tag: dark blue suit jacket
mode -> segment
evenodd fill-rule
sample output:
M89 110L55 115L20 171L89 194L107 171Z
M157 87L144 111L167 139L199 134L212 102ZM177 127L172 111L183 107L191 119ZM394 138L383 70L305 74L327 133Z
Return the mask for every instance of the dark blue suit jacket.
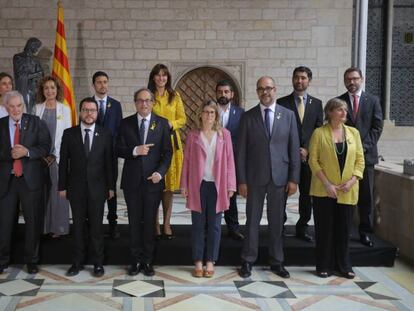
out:
M227 124L226 129L230 131L233 147L235 153L236 149L238 134L239 125L241 117L244 112L244 109L235 105L231 104L230 109L229 119Z
M110 130L111 131L114 143L115 143L118 133L120 125L122 118L122 108L120 102L108 96L103 124L100 124L97 120L97 124L102 126Z

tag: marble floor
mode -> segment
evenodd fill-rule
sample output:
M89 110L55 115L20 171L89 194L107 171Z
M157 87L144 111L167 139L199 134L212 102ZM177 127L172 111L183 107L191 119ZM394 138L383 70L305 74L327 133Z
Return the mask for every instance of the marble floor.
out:
M237 274L236 267L228 266L217 266L214 278L193 278L191 274L192 266L158 266L154 277L146 277L141 274L134 277L127 276L125 266L105 266L106 274L101 278L94 278L90 265L75 277L65 277L67 266L58 265L43 265L37 275L27 275L22 266L10 266L0 277L0 310L8 311L19 310L53 311L120 310L126 311L139 310L171 310L183 311L190 310L203 311L226 310L330 310L414 310L414 269L398 259L394 268L353 267L357 278L350 280L334 276L324 279L314 276L314 267L287 267L292 277L284 280L274 274L266 267L254 267L252 276L248 279L241 279ZM173 224L186 224L189 220L189 214L185 209L183 199L177 198L174 205ZM297 198L291 198L288 203L288 224L294 224L297 218ZM125 208L121 202L119 212L120 223L126 221ZM240 200L240 218L242 224L245 220L244 201ZM263 223L267 223L264 216Z

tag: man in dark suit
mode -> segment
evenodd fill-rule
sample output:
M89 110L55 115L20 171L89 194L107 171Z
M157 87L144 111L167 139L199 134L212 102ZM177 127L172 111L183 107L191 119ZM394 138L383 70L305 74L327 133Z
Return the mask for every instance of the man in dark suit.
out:
M378 152L377 143L381 135L383 127L383 116L379 98L363 91L362 86L364 79L360 68L351 67L346 70L344 74L344 84L348 91L338 97L347 102L348 107L347 120L346 124L357 128L359 131L364 150L365 168L363 178L359 183L359 193L358 206L360 223L359 227L360 241L363 245L371 247L374 245L368 234L372 232L373 228L373 211L374 197L373 193L374 185L374 165L378 163Z
M119 128L122 118L122 108L120 102L108 96L109 77L104 71L96 71L92 77L92 81L95 92L94 98L98 104L98 117L96 123L97 124L111 130L114 145L116 142L116 138L118 134ZM112 198L107 200L108 210L107 218L109 225L109 229L108 236L112 238L119 238L120 235L117 229L117 204L116 187L115 190L115 194ZM118 159L115 153L115 145L114 147L113 166L113 172L114 182L115 186L118 176Z
M60 154L58 187L61 196L70 200L73 220L73 263L67 272L68 277L76 275L82 270L85 259L85 238L89 235L89 244L92 250L92 261L94 265L94 276L99 277L104 275L103 261L104 257L104 243L102 227L105 200L113 197L115 186L112 174L113 152L112 136L110 131L96 124L98 113L98 105L94 98L89 97L82 100L79 107L81 124L65 130L63 134Z
M147 277L155 274L152 264L155 245L155 225L156 213L160 203L164 186L164 177L170 164L172 156L172 149L168 121L151 112L154 101L154 95L149 89L143 88L135 92L134 100L137 113L122 120L117 141L117 155L125 160L122 173L121 185L127 206L130 234L130 245L132 261L128 269L128 275L135 275L142 271Z
M295 114L300 143L301 169L299 188L300 193L299 198L299 219L296 224L296 236L299 238L309 242L313 242L313 238L307 232L308 223L311 218L312 210L311 198L309 194L312 174L308 162L308 151L310 139L314 130L323 124L323 110L322 101L308 94L307 89L312 79L312 71L307 67L301 66L294 69L292 79L292 84L295 91L287 96L281 98L277 100L277 104L292 110ZM285 213L285 221L286 219L286 211Z
M258 257L259 231L265 196L267 200L267 212L269 236L269 255L270 267L273 272L283 278L290 278L289 272L283 266L284 259L282 234L284 210L286 195L291 195L295 193L300 179L300 147L296 122L294 113L290 110L276 104L276 89L274 80L270 77L265 76L260 78L257 83L257 93L261 103L244 113L240 122L237 152L237 172L240 195L247 198L246 207L246 234L241 255L242 266L238 273L244 278L251 276L252 265Z
M233 103L234 93L233 87L229 81L225 80L220 80L216 86L216 96L219 107L222 126L230 130L234 153L236 151L239 123L244 110ZM224 217L227 225L229 236L236 240L243 241L244 237L240 231L238 219L238 214L236 194L230 198L230 205L228 210L224 212Z
M45 123L36 116L23 113L25 104L22 95L16 91L10 91L3 98L9 116L0 119L0 275L7 268L10 257L10 244L13 228L18 212L18 202L21 203L25 224L25 238L24 259L27 264L27 270L30 275L38 272L37 263L39 259L38 254L40 236L42 232L43 211L42 204L42 190L45 182L44 177L44 168L41 158L49 154L51 143L51 138Z

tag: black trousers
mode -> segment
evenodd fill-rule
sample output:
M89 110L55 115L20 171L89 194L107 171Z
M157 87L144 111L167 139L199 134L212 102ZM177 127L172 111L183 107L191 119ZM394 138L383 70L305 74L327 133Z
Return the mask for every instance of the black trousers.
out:
M162 190L158 191L153 191L146 180L142 180L137 191L129 191L124 189L124 195L127 206L128 214L130 237L130 247L132 259L132 263L144 263L148 264L152 263L155 249L155 225L156 213L161 201L162 194Z
M116 188L116 184L118 176L118 164L117 157L114 157L113 164L113 174L115 187L114 191L115 191L114 195L111 199L107 200L108 210L107 219L110 226L116 226L118 217L117 214L117 201Z
M238 216L237 201L237 196L235 192L234 194L230 199L230 203L229 208L228 210L224 212L224 216L227 227L229 231L237 231L239 228Z
M299 214L300 216L296 224L296 234L299 235L305 234L307 230L308 224L311 218L312 212L312 203L311 198L309 194L312 174L308 162L301 162L301 170L299 188Z
M357 206L358 206L359 218L360 218L359 231L361 233L368 233L373 231L373 218L374 188L374 166L366 166L363 175L363 179L359 181L359 198Z
M342 273L352 271L352 267L349 256L349 236L352 220L352 213L353 205L338 204L336 199L325 197L313 197L315 230L316 254L316 270L320 272L327 272L338 271Z
M86 188L84 194L77 194L72 198L70 200L73 222L73 247L73 262L79 264L83 264L85 261L87 245L91 248L91 260L94 265L102 265L104 258L104 245L103 224L104 204L105 200L104 198L100 199L92 198Z
M38 254L40 236L42 232L42 228L44 212L42 206L42 188L37 191L30 191L24 177L16 177L12 174L9 181L9 188L7 194L0 199L0 265L8 265L10 257L10 245L12 232L17 218L19 206L18 202L20 201L23 213L25 224L25 234L24 261L27 263L37 263L39 259Z

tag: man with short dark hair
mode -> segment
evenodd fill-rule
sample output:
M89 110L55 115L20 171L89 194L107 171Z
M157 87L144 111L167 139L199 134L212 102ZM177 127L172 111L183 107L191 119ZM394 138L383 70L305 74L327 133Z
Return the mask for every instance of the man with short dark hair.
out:
M109 78L106 72L98 71L93 74L92 82L95 92L94 98L98 104L98 115L96 123L97 124L111 130L114 146L122 118L122 108L120 102L109 96L108 95ZM113 197L107 200L108 210L107 218L109 225L109 230L108 235L112 238L119 238L120 235L117 229L117 202L116 187L115 189L115 193ZM115 153L115 148L114 147L113 164L113 170L114 184L116 185L118 174L118 159Z
M221 122L222 126L230 130L234 154L236 150L238 131L240 119L245 110L238 106L233 102L234 98L234 92L232 84L226 80L220 80L216 86L216 97L219 107ZM224 217L227 225L229 236L236 240L243 241L244 237L239 228L237 204L237 196L235 193L230 199L230 205L228 210L224 212Z
M25 224L25 237L24 258L29 274L34 274L38 272L37 263L39 259L38 253L40 236L43 229L41 225L43 221L42 194L44 183L44 167L41 159L50 153L51 139L45 123L36 116L23 113L25 104L22 95L16 91L7 92L3 99L9 116L0 119L0 275L7 268L10 257L10 244L13 228L18 212L18 202L21 203Z
M81 121L79 125L65 130L63 134L60 155L58 188L61 196L66 198L70 201L73 221L73 263L67 272L68 277L76 275L82 270L86 255L85 237L89 235L89 245L92 250L92 261L94 265L94 276L99 277L104 275L103 261L104 257L104 243L102 227L105 200L110 199L114 196L115 183L112 175L113 151L112 135L110 131L96 124L98 113L98 105L94 98L89 97L80 101L79 114ZM86 223L88 228L86 233Z
M152 112L154 97L153 93L147 88L142 88L135 92L134 97L135 106L137 113L122 120L116 145L118 156L125 159L122 175L121 183L128 211L130 238L131 264L128 269L128 275L135 275L142 271L147 277L155 274L152 264L155 246L155 222L157 210L160 204L163 191L165 187L164 177L170 165L172 154L172 148L168 120L158 116Z
M299 238L308 242L313 242L313 237L307 233L308 222L311 218L312 210L312 205L311 198L309 194L312 174L308 162L308 151L310 139L314 130L323 124L323 112L322 101L308 94L307 90L312 79L312 72L309 67L299 66L294 69L292 77L292 83L294 90L290 95L278 99L277 103L293 111L295 114L300 143L301 167L301 171L299 187L299 218L296 224L296 236ZM285 218L286 220L286 211Z
M364 151L365 167L363 178L359 183L359 192L358 207L360 223L359 226L360 242L364 245L370 247L375 246L368 234L373 231L374 180L374 167L378 162L378 151L377 144L382 132L383 126L383 116L379 98L368 93L362 90L364 79L361 69L354 67L349 67L344 74L344 84L348 91L338 97L347 102L348 107L347 120L346 124L358 128L363 146Z

